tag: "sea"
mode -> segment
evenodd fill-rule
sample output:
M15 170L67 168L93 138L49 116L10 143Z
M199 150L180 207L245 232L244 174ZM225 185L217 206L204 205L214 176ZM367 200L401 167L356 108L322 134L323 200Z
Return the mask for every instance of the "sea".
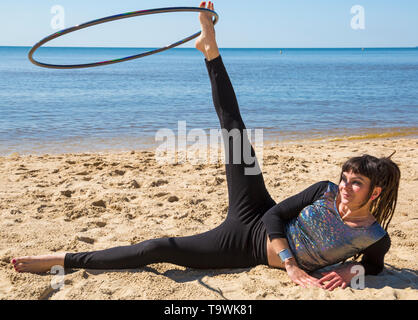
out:
M213 129L219 129L219 122L213 104L211 87L203 55L194 48L176 48L131 61L93 68L65 70L42 68L31 63L27 57L31 47L0 47L0 155L21 154L46 154L115 151L126 151L153 148L161 144L161 132L189 133L196 129L208 133ZM263 140L284 143L291 141L316 141L406 137L418 137L418 48L305 48L221 48L220 52L235 91L241 114L247 129L262 132ZM34 57L41 62L53 64L80 64L120 58L148 51L154 48L107 48L41 47Z

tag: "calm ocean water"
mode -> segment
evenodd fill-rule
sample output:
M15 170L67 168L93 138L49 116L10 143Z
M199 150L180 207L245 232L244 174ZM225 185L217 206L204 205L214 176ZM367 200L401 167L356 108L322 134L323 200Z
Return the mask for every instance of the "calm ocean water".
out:
M177 133L178 121L186 121L188 132L193 129L218 129L219 123L213 106L209 80L203 58L196 49L174 49L138 60L102 67L74 70L57 70L45 69L32 65L27 58L28 47L0 47L0 156L12 153L31 154L139 149L156 145L155 136L159 129L167 128ZM221 49L221 53L235 89L244 121L248 129L264 128L264 139L290 140L311 138L344 137L385 133L391 135L418 134L418 49L366 49L281 49L244 49ZM145 49L119 48L42 48L36 58L48 63L84 63L136 54Z

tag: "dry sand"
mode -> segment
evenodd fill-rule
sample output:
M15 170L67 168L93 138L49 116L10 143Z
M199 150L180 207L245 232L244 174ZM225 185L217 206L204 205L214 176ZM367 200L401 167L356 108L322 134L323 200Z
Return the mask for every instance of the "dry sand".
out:
M385 259L385 269L379 276L366 276L365 289L338 289L332 292L316 289L305 289L292 283L285 271L262 266L252 268L213 270L195 270L164 263L150 265L142 269L116 271L68 270L63 287L59 290L51 289L51 282L56 276L49 274L40 275L15 272L9 262L13 257L61 252L89 251L136 243L150 238L191 235L209 230L222 222L227 212L227 189L223 163L193 165L188 161L182 164L156 164L153 151L141 150L122 152L22 156L15 154L0 158L0 228L1 232L0 255L0 299L252 299L418 299L418 276L417 233L418 219L417 200L418 180L417 149L418 139L393 139L322 142L303 142L264 146L263 172L268 189L275 200L280 201L321 180L330 180L337 183L341 165L349 157L366 153L381 157L397 151L393 158L400 166L402 175L397 209L388 231L391 236L392 246Z

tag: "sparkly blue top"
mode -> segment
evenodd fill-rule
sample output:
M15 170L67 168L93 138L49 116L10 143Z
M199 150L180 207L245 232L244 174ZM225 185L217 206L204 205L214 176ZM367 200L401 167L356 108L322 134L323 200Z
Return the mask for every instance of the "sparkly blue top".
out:
M377 221L368 227L351 227L344 223L340 216L336 206L336 201L338 193L338 186L329 181L326 192L317 200L302 210L297 217L290 220L286 226L286 235L290 248L294 255L297 262L300 267L308 271L313 271L342 261L359 253L385 236L386 232Z

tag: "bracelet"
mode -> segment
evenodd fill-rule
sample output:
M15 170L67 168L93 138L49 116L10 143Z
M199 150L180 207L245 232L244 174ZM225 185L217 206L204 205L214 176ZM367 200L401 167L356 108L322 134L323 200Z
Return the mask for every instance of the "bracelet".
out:
M292 258L293 258L293 256L289 249L283 249L283 250L279 252L278 256L279 256L282 262L284 262L289 259Z

